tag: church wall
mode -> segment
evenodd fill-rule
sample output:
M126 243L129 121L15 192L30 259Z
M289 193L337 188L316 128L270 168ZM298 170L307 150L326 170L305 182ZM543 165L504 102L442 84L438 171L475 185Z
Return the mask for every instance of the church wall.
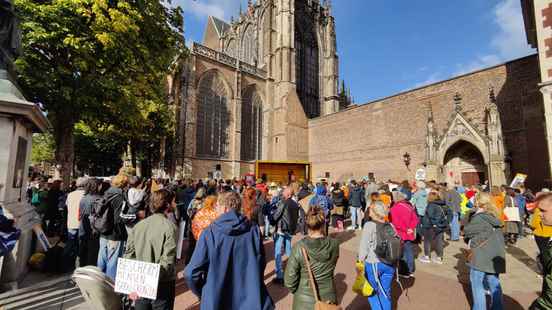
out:
M493 87L496 95L502 124L507 155L511 156L513 172L529 173L528 184L535 188L542 185L550 176L546 168L548 159L544 137L544 121L542 109L542 98L538 92L538 65L536 56L530 56L518 60L399 94L324 117L309 120L309 159L313 165L313 177L323 177L326 172L330 172L330 179L340 181L367 176L371 171L378 180L392 180L413 179L415 170L425 162L425 145L427 117L426 108L429 104L433 111L435 128L440 136L448 127L448 122L454 108L453 97L457 91L462 97L462 107L469 121L480 130L485 131L485 107L489 101L489 87ZM402 157L406 151L411 155L410 171L404 165Z

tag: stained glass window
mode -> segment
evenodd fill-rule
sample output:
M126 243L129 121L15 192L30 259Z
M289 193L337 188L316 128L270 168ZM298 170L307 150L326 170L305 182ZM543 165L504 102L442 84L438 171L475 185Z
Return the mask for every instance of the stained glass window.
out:
M241 60L249 64L256 65L257 60L256 51L256 40L254 31L253 26L248 26L243 35L241 47L240 51L241 53Z
M197 118L196 146L196 155L201 156L217 158L225 158L228 154L228 131L230 119L230 111L229 106L230 102L229 93L222 80L218 72L213 71L206 74L201 80L198 89L197 103L198 107Z
M262 155L262 133L263 117L262 100L258 92L253 88L249 88L245 93L243 97L242 108L242 119L241 142L241 159L248 161L261 159Z

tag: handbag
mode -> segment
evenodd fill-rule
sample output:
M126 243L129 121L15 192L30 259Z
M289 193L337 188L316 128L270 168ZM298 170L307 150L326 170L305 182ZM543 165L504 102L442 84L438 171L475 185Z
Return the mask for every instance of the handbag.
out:
M358 273L354 283L352 287L353 292L354 292L362 296L367 297L371 296L373 293L373 288L367 280L364 274L365 269L364 264L363 262L357 260L356 264L356 268Z
M312 270L310 266L310 262L309 261L307 252L305 248L301 246L301 250L308 272L310 285L313 291L313 294L315 298L315 301L314 310L343 310L343 308L338 305L330 304L331 303L321 301L316 287L316 284Z

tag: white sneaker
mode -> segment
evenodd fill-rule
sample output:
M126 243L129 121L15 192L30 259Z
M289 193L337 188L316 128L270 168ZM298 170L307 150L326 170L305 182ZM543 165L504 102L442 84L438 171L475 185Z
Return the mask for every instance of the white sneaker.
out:
M431 262L430 257L426 256L421 256L419 259L420 262L425 263L429 263Z
M435 257L435 259L434 257L432 261L434 262L434 263L442 265L443 263L443 259L439 257Z
M346 228L348 229L347 230L351 231L356 229L355 228L354 226L350 226Z

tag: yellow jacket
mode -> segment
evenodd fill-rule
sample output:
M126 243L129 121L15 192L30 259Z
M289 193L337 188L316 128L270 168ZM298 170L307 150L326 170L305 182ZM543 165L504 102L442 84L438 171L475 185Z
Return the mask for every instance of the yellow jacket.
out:
M552 237L552 226L548 226L543 224L542 221L540 214L540 210L536 207L533 214L533 217L530 225L533 230L533 234L536 236L543 237Z

